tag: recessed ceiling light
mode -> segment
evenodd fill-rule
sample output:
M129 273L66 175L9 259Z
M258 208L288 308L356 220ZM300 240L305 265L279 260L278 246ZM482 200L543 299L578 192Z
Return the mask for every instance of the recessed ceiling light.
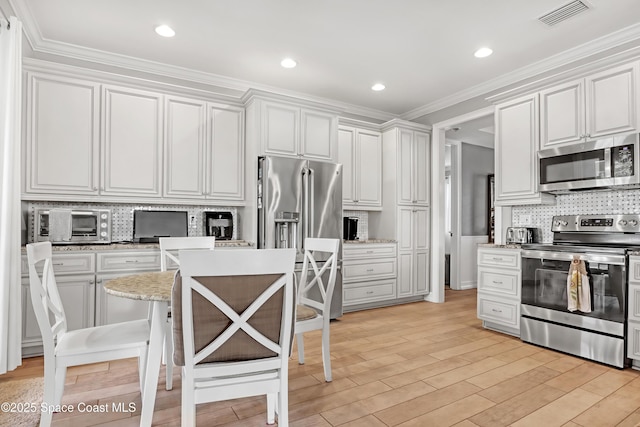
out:
M297 63L296 61L290 58L286 58L281 61L281 66L285 68L292 68L296 67Z
M479 49L474 53L474 56L478 58L482 58L490 56L493 52L493 50L487 47L483 47Z
M167 25L161 25L157 27L156 26L155 30L158 35L165 37L173 37L175 36L175 32L172 28Z
M374 91L381 91L385 89L385 85L380 83L376 83L370 88Z

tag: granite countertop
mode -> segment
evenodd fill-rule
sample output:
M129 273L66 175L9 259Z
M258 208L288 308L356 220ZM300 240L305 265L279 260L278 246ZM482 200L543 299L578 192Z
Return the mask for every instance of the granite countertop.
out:
M159 249L159 244L155 243L111 243L113 244L79 245L74 244L66 245L53 245L52 248L53 252L90 251L130 250ZM216 248L233 247L254 247L254 243L241 240L217 240L215 244ZM26 248L23 245L22 250L26 252Z
M504 244L486 243L482 243L477 245L480 247L494 248L509 249L521 249L522 246L519 244Z
M368 239L366 240L343 240L344 245L345 244L374 244L379 243L377 244L384 243L397 243L397 241L392 239Z
M171 289L174 281L175 271L168 271L164 272L149 272L119 277L111 280L106 281L104 286L107 293L117 296L127 298L148 301L161 301L168 302L171 298Z

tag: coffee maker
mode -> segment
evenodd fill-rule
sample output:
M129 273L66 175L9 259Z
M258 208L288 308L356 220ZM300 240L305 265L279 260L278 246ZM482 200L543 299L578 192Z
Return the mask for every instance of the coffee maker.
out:
M357 240L357 233L358 217L343 217L343 240Z
M215 236L217 240L231 240L233 237L233 214L228 211L216 211L212 212L204 212L205 232L206 236Z

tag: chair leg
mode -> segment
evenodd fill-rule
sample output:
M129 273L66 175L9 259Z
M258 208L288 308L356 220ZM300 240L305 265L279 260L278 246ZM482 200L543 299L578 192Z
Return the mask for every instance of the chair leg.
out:
M185 372L183 367L182 378L182 385L181 383L182 391L181 416L181 427L194 427L196 424L196 414L195 395L193 378Z
M55 358L47 359L45 355L44 380L44 386L43 403L45 403L48 409L56 404L55 397ZM48 410L41 413L40 427L48 427L51 425L53 413Z
M275 424L275 415L278 396L277 394L269 393L271 394L267 394L267 425L271 425Z
M328 325L323 329L322 334L322 352L324 371L325 378L326 382L331 382L332 380L331 362L330 355L330 333Z
M165 390L172 390L173 386L173 350L172 319L168 317L166 325L165 337L164 354L166 366L166 383Z
M298 333L297 335L296 333L297 348L298 354L299 364L304 364L304 342L303 333Z
M67 368L66 366L60 366L56 368L55 377L55 392L54 401L56 405L61 405L61 400L64 390L65 381Z
M140 384L141 395L143 398L144 388L144 377L146 370L147 356L149 348L148 346L141 350L138 359L139 378Z
M278 427L288 427L289 423L288 416L288 386L286 385L280 388L281 390L278 394L278 409L279 407L278 416Z

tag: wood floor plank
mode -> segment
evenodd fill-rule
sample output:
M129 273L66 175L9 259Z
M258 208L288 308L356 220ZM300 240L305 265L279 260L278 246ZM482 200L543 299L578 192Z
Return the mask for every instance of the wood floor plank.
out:
M561 425L569 421L600 401L602 397L592 393L579 389L575 389L541 408L511 424L514 427L533 427Z

